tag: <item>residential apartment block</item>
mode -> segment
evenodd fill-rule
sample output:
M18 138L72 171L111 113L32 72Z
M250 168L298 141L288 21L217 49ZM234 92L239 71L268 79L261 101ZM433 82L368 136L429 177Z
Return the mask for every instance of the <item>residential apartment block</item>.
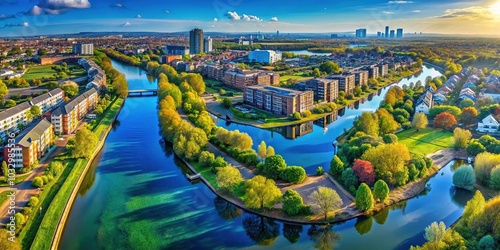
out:
M93 55L94 53L94 49L93 44L87 44L77 43L72 46L72 50L73 54L78 55Z
M379 67L379 76L384 77L388 74L389 66L388 64L380 64Z
M355 84L356 86L360 86L366 84L368 84L369 72L366 70L365 70L356 69L349 72L355 75Z
M51 114L51 121L54 126L54 132L57 134L69 134L73 132L77 127L80 120L84 118L87 113L93 110L96 106L98 102L98 93L96 89L92 88L82 94L78 96L66 103L62 105Z
M279 84L280 79L280 75L273 72L269 72L257 70L241 70L229 70L225 71L223 80L225 84L234 88L239 89L243 89L248 86L257 85L272 85Z
M180 45L166 45L165 48L166 54L169 55L189 55L189 51L190 52L188 47Z
M281 60L282 59L282 55L281 54L271 50L262 50L256 49L256 50L249 52L248 57L249 62L253 62L269 64L270 65L275 63Z
M367 65L369 66L365 66L364 69L368 71L368 76L369 78L373 78L377 79L379 76L379 67L376 65Z
M314 95L313 91L299 91L276 87L259 85L255 86L250 86L245 89L244 94L244 103L251 106L281 115L289 115L295 112L302 112L313 108L313 103Z
M15 143L4 148L4 154L5 160L8 164L12 164L14 168L20 168L30 166L36 162L41 157L48 152L53 141L54 137L52 124L47 119L41 119L41 120L27 128L15 138Z
M78 60L78 64L82 66L87 72L88 80L88 82L86 86L87 89L91 88L95 88L99 90L103 89L106 85L106 75L104 71L93 61L85 58L82 58Z
M338 74L330 75L325 78L330 79L338 80L339 84L339 91L343 91L347 94L352 94L355 86L355 74L349 73L341 73L343 74Z
M339 81L335 79L317 78L306 81L298 83L294 85L294 89L302 91L314 91L314 101L329 102L334 102L338 97L339 85Z
M64 93L61 89L57 88L49 92L36 97L29 101L20 104L6 110L0 113L0 137L5 141L7 138L7 131L16 133L20 131L19 127L28 125L31 121L29 112L32 106L38 106L43 114L53 109L63 103L64 99Z

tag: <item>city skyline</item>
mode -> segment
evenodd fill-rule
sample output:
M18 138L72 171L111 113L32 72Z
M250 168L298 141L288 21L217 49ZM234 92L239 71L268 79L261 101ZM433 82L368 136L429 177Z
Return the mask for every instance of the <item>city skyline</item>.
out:
M219 0L209 1L188 1L175 4L157 0L134 1L58 0L2 0L0 4L0 37L48 35L53 34L67 34L83 32L171 32L188 31L194 28L200 28L207 32L264 32L301 33L353 32L359 28L366 28L368 34L375 34L388 26L396 28L403 27L407 33L422 32L426 33L500 35L497 28L500 23L500 1L496 0L455 1L445 0L438 3L427 0L412 1L400 0L353 1L345 2L330 2L315 0L307 2L292 0L285 5L281 2L257 0L251 2Z

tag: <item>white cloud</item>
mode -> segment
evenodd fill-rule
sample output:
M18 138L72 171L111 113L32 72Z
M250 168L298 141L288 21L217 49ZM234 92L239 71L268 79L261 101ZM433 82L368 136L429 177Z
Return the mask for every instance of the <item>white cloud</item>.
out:
M271 21L277 22L278 20L278 18L277 17L274 17L270 18L270 22Z
M383 11L383 14L389 15L393 15L395 13L393 12L387 11Z
M138 14L136 17L137 18L142 18L142 16Z
M170 11L169 10L165 10L165 12L166 14L170 14Z
M263 20L254 15L249 15L243 14L242 17L243 20L246 21L261 21Z
M43 8L45 8L53 10L63 9L74 8L90 8L91 6L90 2L87 0L40 0L39 2L39 6Z
M235 12L228 11L226 15L227 16L232 20L234 21L241 20L241 17Z
M420 10L414 10L411 12L416 13L420 13L422 11Z
M469 7L460 9L447 9L444 14L438 17L439 18L450 19L473 20L495 20L499 18L498 16L493 13L492 13L491 9L480 6L473 6Z
M215 18L214 17L213 22L217 22L218 20L219 19Z
M414 2L412 1L397 0L395 1L390 1L387 3L392 4L409 4Z
M28 22L23 22L22 26L26 27L30 26Z
M62 10L58 10L44 9L45 13L49 15L56 15L60 14Z
M126 22L121 25L123 26L131 26L131 23L130 22Z
M30 15L39 15L43 13L43 8L41 8L37 5L34 5L32 9L29 12Z

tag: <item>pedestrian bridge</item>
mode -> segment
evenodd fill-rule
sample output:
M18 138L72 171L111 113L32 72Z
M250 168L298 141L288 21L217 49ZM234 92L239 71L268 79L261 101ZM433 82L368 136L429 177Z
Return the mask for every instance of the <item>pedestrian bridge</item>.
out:
M156 89L144 89L140 90L129 90L128 92L128 96L130 97L134 97L151 96L157 96L158 90Z

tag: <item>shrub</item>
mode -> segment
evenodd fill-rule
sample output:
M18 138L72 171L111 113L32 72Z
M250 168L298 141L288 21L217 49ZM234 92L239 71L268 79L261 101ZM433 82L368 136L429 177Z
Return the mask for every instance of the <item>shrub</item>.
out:
M324 174L324 170L323 170L322 166L318 166L318 168L316 170L316 175L319 176L323 175Z
M403 168L403 170L401 170L395 173L394 178L397 186L402 186L406 184L408 182L409 178L409 172L408 168Z
M291 190L287 190L283 196L283 209L287 215L295 215L300 214L303 206L303 200L299 193L297 191L293 190L289 189Z
M394 134L387 134L383 136L383 139L384 143L391 143L398 142L398 137Z
M23 215L28 216L30 216L28 215L32 212L32 208L30 207L25 207L20 211Z
M214 161L212 163L212 171L215 172L216 172L218 168L226 167L228 165L227 163L222 156L217 156L219 157L216 157Z
M279 178L282 171L286 168L286 164L285 161L281 155L274 155L267 157L262 165L261 173L267 177L275 180Z
M16 227L16 231L20 230L22 225L24 225L26 221L26 220L25 216L21 213L20 214L19 212L14 215Z
M386 182L382 180L378 180L374 185L373 196L375 200L379 200L380 202L384 202L387 198L389 196L390 190Z
M52 161L48 166L45 171L46 175L50 176L55 177L59 176L63 170L63 166L61 162L57 161Z
M281 179L282 179L287 182L296 184L301 183L305 180L306 176L306 172L305 172L304 168L303 168L299 166L289 166L284 168L281 172Z
M343 171L344 171L344 164L340 158L336 155L335 155L332 160L330 164L330 173L335 177L339 177L341 176Z
M409 179L409 181L412 181L418 178L420 172L416 167L414 164L410 164L408 167Z
M49 180L47 176L46 175L42 175L41 177L45 186L47 184L49 183Z
M473 139L473 140L470 141L466 149L467 153L471 155L475 156L486 151L486 148L478 141Z
M232 103L230 99L228 98L224 98L222 101L222 105L223 107L228 109L232 107Z
M371 191L369 187L366 183L362 183L359 187L356 193L355 204L356 202L356 207L361 210L364 211L371 210L369 209L373 208L374 203L374 199Z
M35 177L32 181L32 186L37 187L42 187L44 184L43 179L40 177Z
M28 205L29 207L33 207L37 205L38 205L39 201L40 200L36 197L33 196L29 198Z
M497 190L500 190L500 166L496 166L496 167L492 169L490 176L490 188Z
M472 166L467 165L463 165L458 168L453 175L453 183L456 187L465 189L469 190L473 190L475 182L476 182L474 171L472 167Z

